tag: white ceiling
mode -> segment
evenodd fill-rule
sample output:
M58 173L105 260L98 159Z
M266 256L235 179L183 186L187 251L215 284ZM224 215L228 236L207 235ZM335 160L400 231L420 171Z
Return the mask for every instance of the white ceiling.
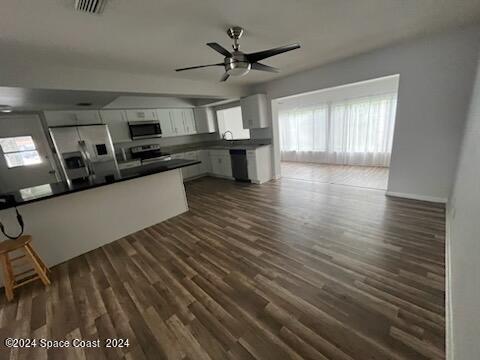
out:
M302 49L278 56L264 62L282 69L281 74L253 72L242 78L231 78L229 82L242 85L261 82L424 34L480 21L480 0L240 0L193 0L189 1L171 0L109 0L102 15L89 15L73 11L74 0L2 0L0 16L0 47L2 53L19 59L27 57L41 63L56 64L74 67L117 70L130 73L142 73L216 82L222 74L222 68L209 68L174 74L174 68L194 65L221 62L223 57L206 46L206 42L218 42L228 48L231 42L224 32L229 25L242 25L246 30L241 44L244 51L251 52L300 41Z

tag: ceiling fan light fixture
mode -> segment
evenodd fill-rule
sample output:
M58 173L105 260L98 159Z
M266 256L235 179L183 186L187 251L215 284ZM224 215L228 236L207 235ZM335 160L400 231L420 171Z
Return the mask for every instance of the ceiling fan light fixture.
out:
M251 68L251 64L247 62L232 62L228 64L227 63L226 71L229 75L233 76L237 76L239 77L248 74Z

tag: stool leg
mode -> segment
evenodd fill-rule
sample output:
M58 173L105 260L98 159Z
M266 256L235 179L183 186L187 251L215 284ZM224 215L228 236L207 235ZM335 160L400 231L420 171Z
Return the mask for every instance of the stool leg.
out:
M4 278L4 284L6 297L8 301L14 300L13 299L13 279L11 275L12 273L11 265L7 255L4 254L0 255L3 270Z
M49 272L50 272L50 270L43 261L33 248L31 244L26 244L26 245L30 250L37 260L40 265L44 268L46 273Z
M46 274L44 269L43 269L41 264L38 262L34 252L31 251L29 247L25 246L24 247L25 252L29 255L35 268L38 275L42 281L45 286L50 285L50 282Z

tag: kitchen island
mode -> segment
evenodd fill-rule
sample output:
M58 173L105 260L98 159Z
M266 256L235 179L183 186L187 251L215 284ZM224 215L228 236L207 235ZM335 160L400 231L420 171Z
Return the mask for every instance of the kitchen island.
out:
M89 179L85 181L71 184L64 182L42 185L13 192L14 201L7 204L0 204L0 218L9 234L16 234L19 228L12 207L17 206L25 221L25 233L33 235L33 245L49 266L55 265L150 226L180 214L188 210L188 206L182 177L181 168L200 164L195 160L169 160L150 164L139 168L122 170L120 174ZM4 236L0 233L0 239L5 240Z

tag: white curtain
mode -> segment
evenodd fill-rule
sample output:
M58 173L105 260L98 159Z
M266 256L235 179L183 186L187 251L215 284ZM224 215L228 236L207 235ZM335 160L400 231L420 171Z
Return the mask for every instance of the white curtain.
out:
M397 94L385 94L338 102L327 103L311 106L279 111L279 118L281 157L283 161L292 161L373 166L389 166L391 154L397 98Z

